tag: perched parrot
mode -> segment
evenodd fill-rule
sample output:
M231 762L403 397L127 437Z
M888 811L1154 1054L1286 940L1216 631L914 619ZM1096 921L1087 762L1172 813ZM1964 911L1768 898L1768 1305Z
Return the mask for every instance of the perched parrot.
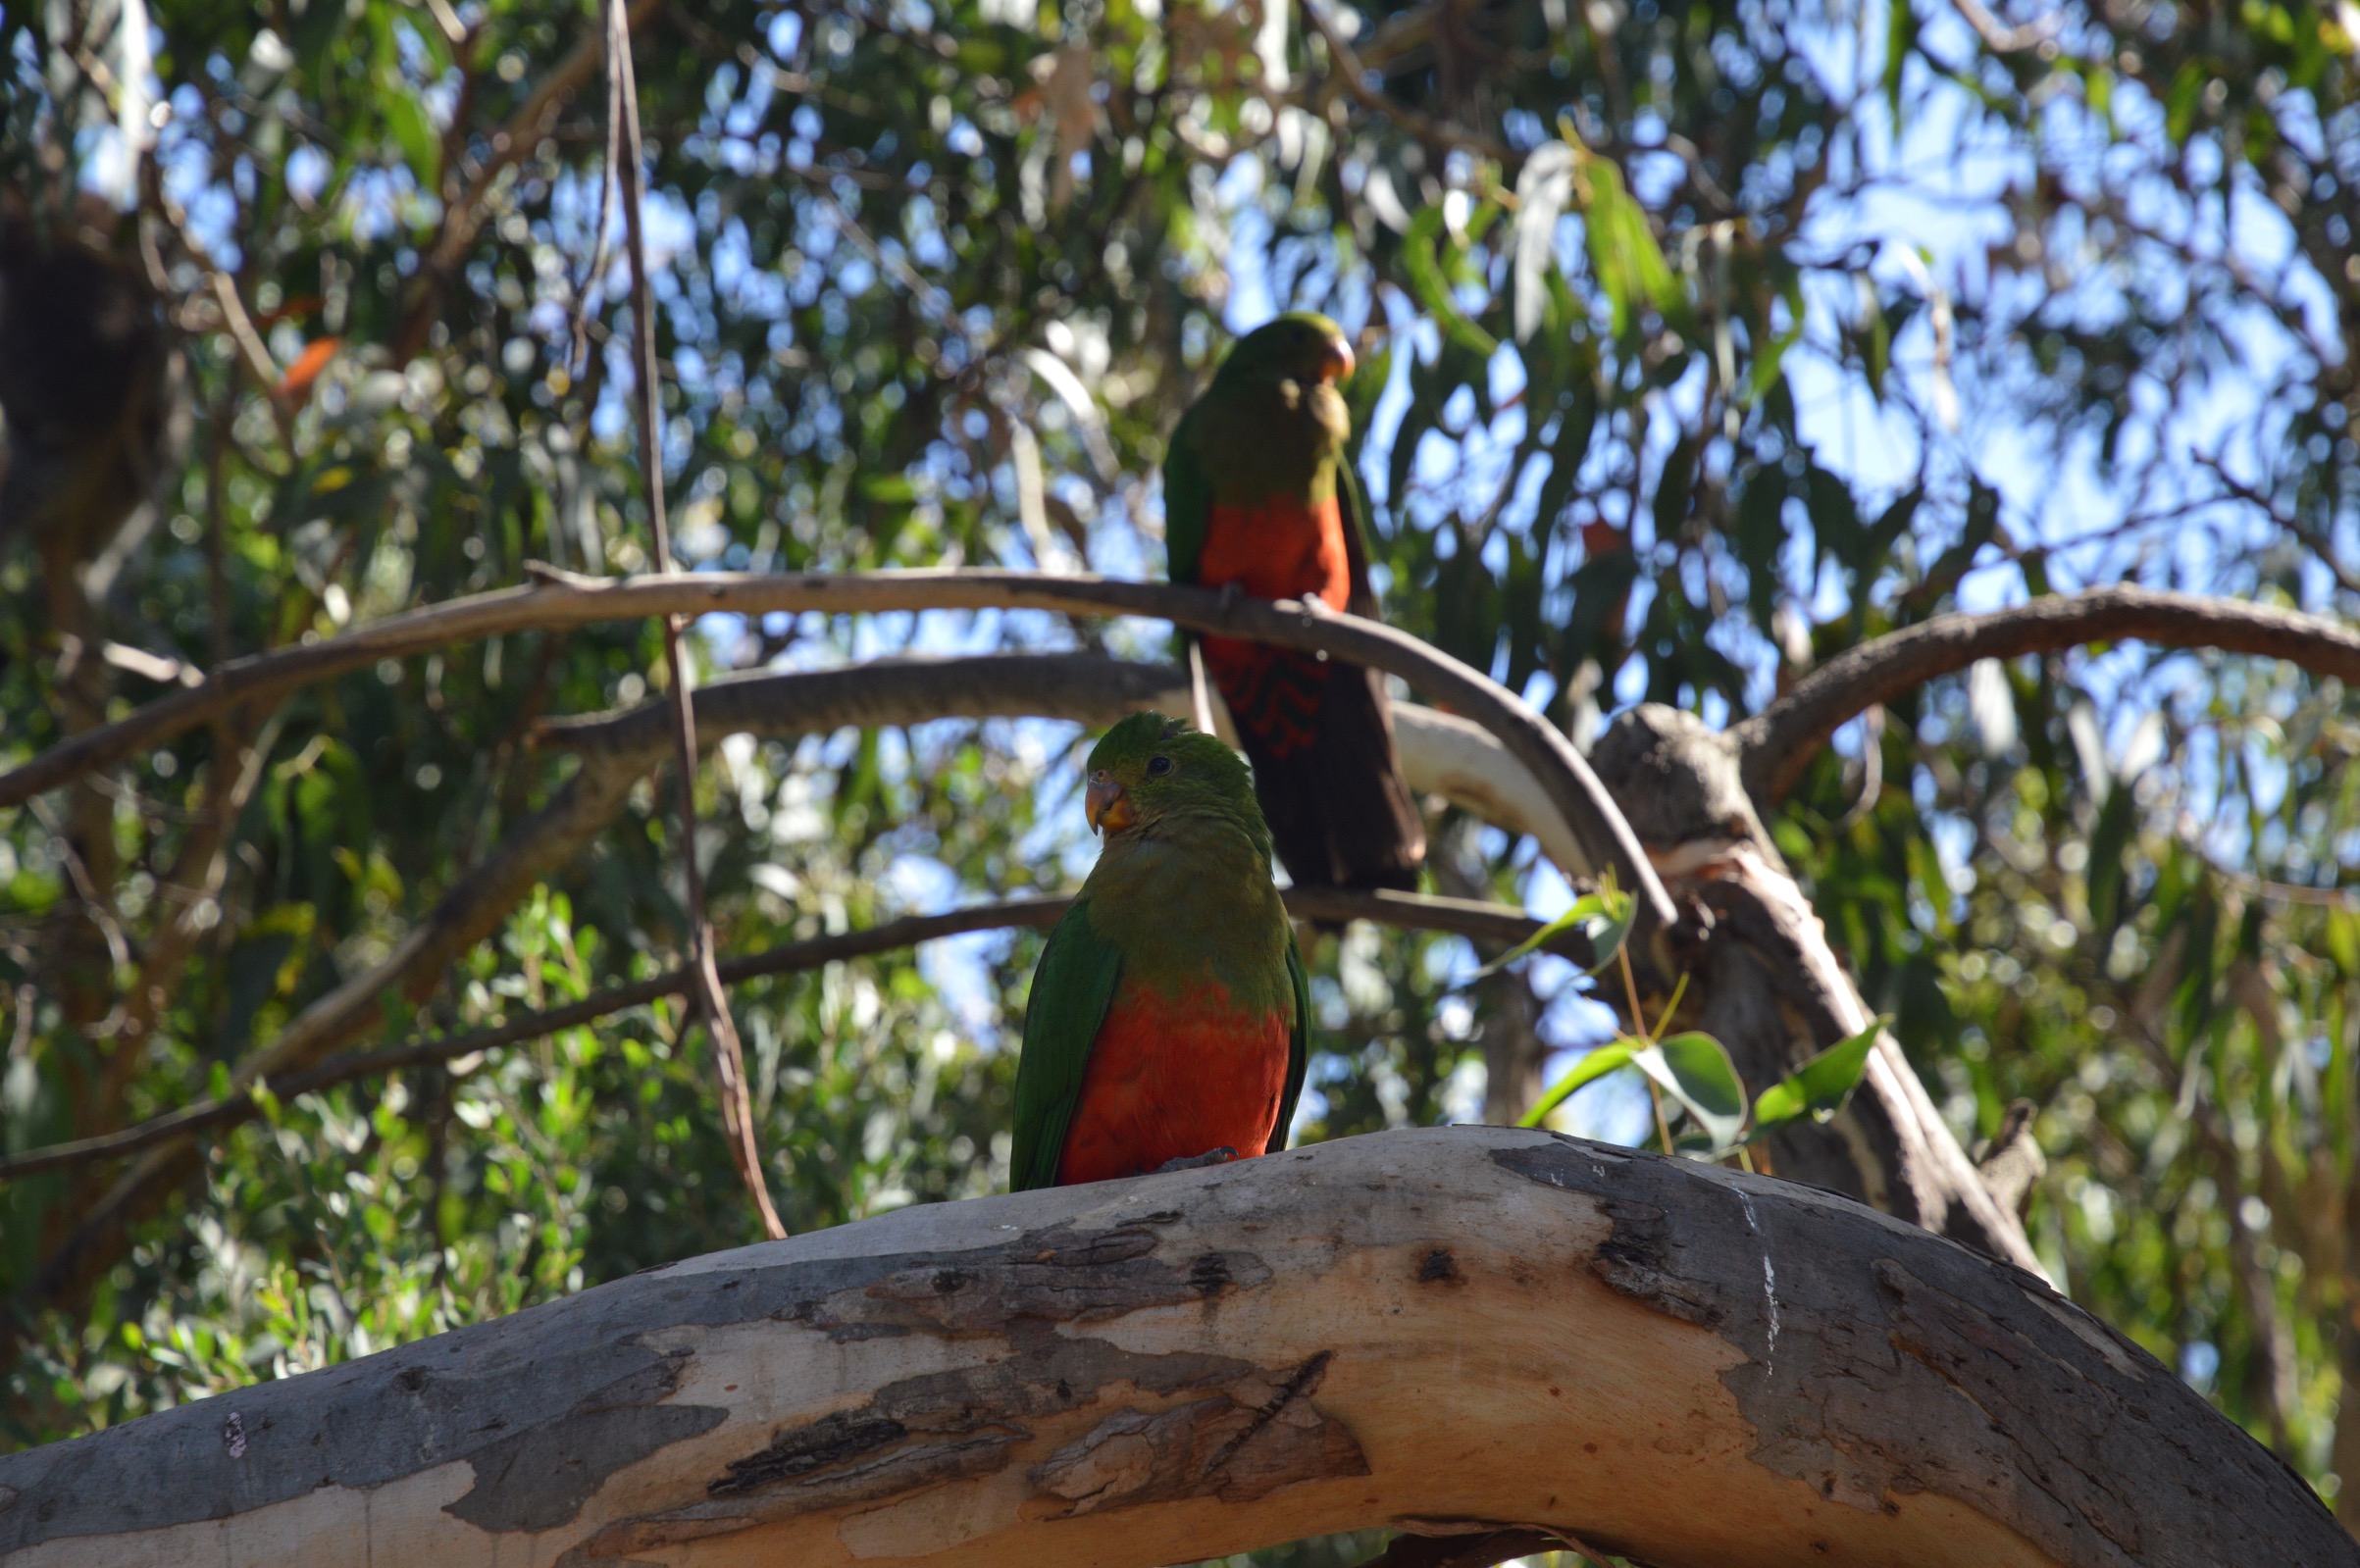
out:
M1018 1064L1010 1174L1014 1190L1089 1182L1253 1157L1283 1144L1306 1075L1308 1007L1306 975L1287 914L1272 881L1271 846L1243 760L1221 740L1151 712L1118 722L1095 746L1087 763L1086 811L1105 844L1080 894L1051 934L1034 977Z
M1321 315L1283 315L1241 339L1174 430L1164 468L1168 567L1173 582L1238 589L1259 598L1318 598L1334 609L1374 617L1363 530L1365 509L1345 454L1350 415L1335 383L1353 371L1354 356L1338 326ZM1423 824L1402 772L1383 680L1373 671L1262 644L1211 636L1202 638L1203 658L1237 726L1279 856L1298 885L1413 890L1424 852Z

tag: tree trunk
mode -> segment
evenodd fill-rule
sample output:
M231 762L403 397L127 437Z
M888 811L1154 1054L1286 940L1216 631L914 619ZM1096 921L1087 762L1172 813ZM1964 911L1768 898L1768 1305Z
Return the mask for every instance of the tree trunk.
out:
M1725 1045L1750 1092L1758 1095L1814 1054L1865 1030L1875 1018L1827 940L1824 930L1768 835L1740 780L1740 755L1729 737L1683 711L1650 704L1621 714L1595 747L1591 759L1678 904L1704 914L1682 926L1693 939L1684 1025L1710 1032ZM1853 1101L1827 1125L1800 1118L1767 1138L1773 1168L1788 1177L1829 1188L2031 1272L2041 1270L2015 1206L1996 1200L1891 1036L1880 1034Z
M16 1568L99 1564L853 1564L954 1556L963 1565L1167 1564L1334 1530L1391 1524L1429 1535L1526 1526L1665 1568L1775 1564L2360 1565L2360 1551L2300 1480L2150 1357L2027 1276L1838 1197L1791 1184L1529 1132L1464 1128L1374 1135L1217 1169L934 1206L647 1272L505 1319L0 1459L0 1553Z

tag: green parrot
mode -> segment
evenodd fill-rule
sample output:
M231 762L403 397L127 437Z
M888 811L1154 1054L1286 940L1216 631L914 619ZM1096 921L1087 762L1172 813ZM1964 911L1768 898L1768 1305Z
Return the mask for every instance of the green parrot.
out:
M1320 599L1333 609L1373 618L1379 612L1369 584L1364 507L1347 458L1350 415L1335 383L1352 376L1355 358L1337 324L1314 313L1282 316L1240 339L1174 430L1164 468L1167 549L1171 581L1240 590L1260 598ZM1424 852L1423 824L1401 768L1387 694L1380 677L1362 668L1258 643L1206 635L1203 658L1238 728L1279 856L1297 885L1414 890Z
M1105 844L1082 890L1049 937L1033 980L1017 1075L1010 1173L1014 1190L1088 1182L1221 1162L1283 1147L1305 1078L1309 1008L1306 973L1272 875L1271 843L1244 759L1220 740L1159 714L1140 712L1111 727L1087 759L1086 813Z

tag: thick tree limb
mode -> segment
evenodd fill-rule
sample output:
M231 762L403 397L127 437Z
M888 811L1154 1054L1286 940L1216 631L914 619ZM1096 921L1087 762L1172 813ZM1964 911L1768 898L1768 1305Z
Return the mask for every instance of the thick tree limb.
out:
M697 979L683 967L648 979L603 989L570 1004L523 1012L494 1027L337 1056L264 1086L280 1100L367 1077L447 1062L536 1039L663 998L693 994ZM793 941L717 962L718 979L729 986L981 931L1052 927L1070 905L1069 897L1049 897L1006 901L933 915L904 917L865 930ZM1296 919L1335 922L1365 920L1410 929L1449 933L1510 948L1541 932L1543 923L1502 905L1396 892L1310 887L1287 889L1283 898ZM199 1102L119 1131L0 1157L0 1182L104 1159L120 1158L198 1130L239 1125L262 1114L254 1091ZM1545 948L1586 966L1596 956L1587 939L1568 931L1551 938Z
M234 661L193 687L164 698L123 720L62 743L0 779L0 806L9 805L162 742L234 702L279 699L306 684L379 661L525 630L550 630L668 614L871 613L932 609L1039 609L1065 613L1154 617L1195 631L1324 653L1394 675L1490 731L1540 784L1584 849L1585 863L1562 869L1584 876L1610 869L1640 898L1640 948L1672 918L1659 883L1611 800L1569 741L1516 695L1399 629L1292 602L1235 598L1191 586L993 570L762 575L707 573L689 578L593 579L536 566L532 584L489 592L393 616L334 638Z
M1685 711L1647 703L1616 718L1592 754L1674 896L1701 914L1681 930L1698 943L1685 957L1692 980L1679 1027L1700 1029L1722 1041L1750 1091L1758 1095L1819 1051L1865 1031L1876 1020L1747 799L1732 739ZM2002 1202L1966 1154L1891 1035L1879 1033L1859 1090L1828 1125L1802 1119L1770 1133L1765 1151L1778 1173L1849 1195L2035 1274L2041 1269L2014 1202Z
M858 1225L699 1258L351 1363L222 1395L0 1461L0 1554L31 1568L136 1563L835 1565L954 1561L967 1568L1168 1564L1323 1532L1400 1522L1424 1533L1536 1527L1665 1568L1867 1563L2171 1568L2244 1562L2355 1568L2360 1551L2301 1481L2148 1354L2029 1278L1839 1197L1721 1169L1507 1129L1436 1129L1365 1137L1209 1170L908 1209Z
M1856 645L1810 675L1763 712L1733 728L1748 791L1766 813L1782 803L1833 731L1873 705L1894 700L1935 679L1962 671L1982 659L2058 651L2095 641L2138 640L2169 647L2206 647L2286 660L2316 674L2360 683L2360 632L2326 618L2242 601L2121 586L2036 599L2023 605L1981 615L1951 614Z

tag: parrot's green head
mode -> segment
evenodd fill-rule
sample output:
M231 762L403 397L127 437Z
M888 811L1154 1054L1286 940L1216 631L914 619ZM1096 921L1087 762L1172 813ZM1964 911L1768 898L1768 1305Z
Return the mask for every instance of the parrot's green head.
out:
M1284 315L1252 331L1236 343L1217 374L1217 380L1295 380L1302 383L1336 382L1349 379L1355 368L1355 355L1341 328L1326 316L1308 311Z
M1150 711L1131 715L1114 725L1094 747L1087 762L1086 813L1092 828L1104 833L1109 842L1126 834L1150 834L1175 818L1198 817L1230 822L1243 829L1266 856L1269 848L1268 831L1254 792L1250 771L1242 756L1217 737L1200 733L1186 723Z

